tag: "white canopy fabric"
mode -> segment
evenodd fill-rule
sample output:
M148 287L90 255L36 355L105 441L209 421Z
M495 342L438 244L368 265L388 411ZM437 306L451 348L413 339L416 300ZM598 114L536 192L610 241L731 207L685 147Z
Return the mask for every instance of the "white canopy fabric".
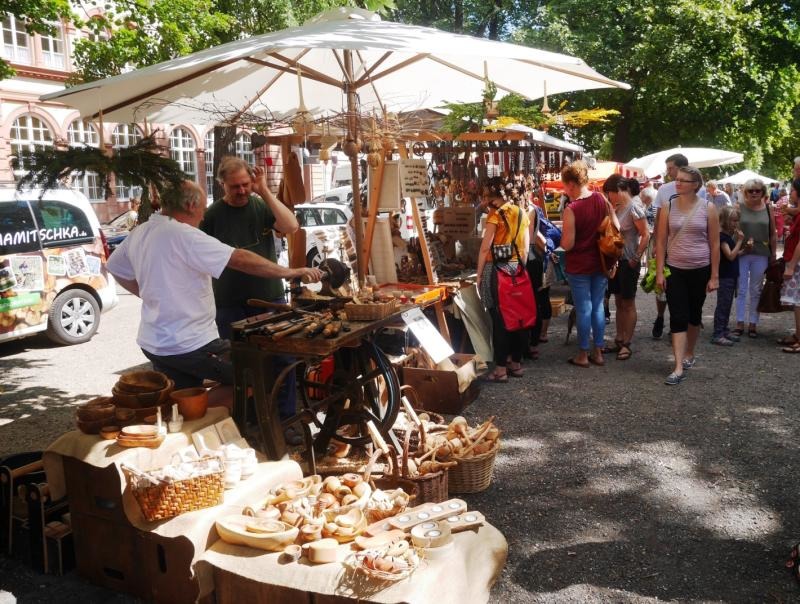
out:
M536 129L520 124L513 124L500 129L507 131L515 131L527 133L532 141L554 148L565 151L583 153L583 148L576 144L568 142Z
M756 179L761 181L766 185L775 182L779 182L779 180L761 175L751 170L746 169L725 178L715 181L719 184L727 184L740 185L751 179Z
M665 159L673 154L680 153L686 156L691 166L700 168L739 163L744 161L743 155L736 152L711 148L677 147L630 160L622 168L641 173L649 179L665 173Z
M41 100L62 102L78 109L83 117L96 117L101 109L106 120L118 122L148 121L162 123L188 122L209 124L220 122L220 112L252 111L295 112L299 104L297 69L301 70L303 95L312 114L339 113L346 107L346 90L349 85L357 91L362 110L384 106L391 111L410 110L449 103L481 100L485 72L498 89L498 98L514 91L530 99L569 91L610 87L629 89L629 85L606 78L578 58L521 46L381 20L374 14L360 9L340 8L322 13L304 25L230 43L125 74L44 95ZM346 76L351 59L353 77Z

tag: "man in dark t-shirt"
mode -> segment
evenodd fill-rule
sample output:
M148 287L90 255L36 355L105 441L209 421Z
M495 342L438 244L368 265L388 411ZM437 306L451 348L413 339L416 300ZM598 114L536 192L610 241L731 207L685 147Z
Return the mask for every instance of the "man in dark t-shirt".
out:
M228 156L220 161L217 178L224 188L224 197L209 207L199 228L206 233L235 248L249 250L276 263L273 230L284 234L293 233L300 228L293 212L279 201L267 187L265 170L259 167L253 168L240 158ZM248 306L247 299L254 298L279 303L286 303L284 284L281 279L261 279L227 268L213 283L216 311L216 320L221 338L231 339L231 323L264 312L263 308ZM295 374L291 371L282 385L278 398L279 414L283 420L296 413ZM276 375L295 359L280 356L272 359ZM285 434L288 444L297 444L301 436L291 429Z

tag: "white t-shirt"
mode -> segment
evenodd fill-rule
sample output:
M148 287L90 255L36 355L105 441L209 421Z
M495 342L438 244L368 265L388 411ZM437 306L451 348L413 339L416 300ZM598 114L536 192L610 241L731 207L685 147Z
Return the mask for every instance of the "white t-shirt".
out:
M656 210L660 208L665 204L668 203L671 197L677 194L675 181L671 181L664 184L658 189L656 197L652 205ZM701 199L705 200L707 195L705 186L704 186L696 193Z
M219 276L228 263L234 249L197 229L163 215L153 215L147 222L133 230L109 258L107 268L113 274L123 279L137 281L143 303L137 342L142 349L159 356L182 354L195 350L220 337L215 322L216 312L211 279Z

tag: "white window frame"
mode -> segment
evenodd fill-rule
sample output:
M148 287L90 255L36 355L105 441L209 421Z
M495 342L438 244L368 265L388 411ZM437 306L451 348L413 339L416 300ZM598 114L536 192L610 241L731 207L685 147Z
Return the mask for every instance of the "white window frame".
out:
M69 125L67 131L68 142L70 146L79 146L86 145L98 148L100 140L99 133L90 120L86 119L82 120L79 118L72 121ZM100 176L94 172L86 172L82 176L73 172L72 179L73 186L77 188L92 202L101 202L105 201L105 186Z
M112 134L112 146L116 149L127 147L135 144L144 138L144 134L140 128L134 124L118 124L115 128ZM137 186L129 186L117 176L115 184L115 196L118 201L127 201L135 197L140 197L141 193L141 188Z
M181 169L193 181L197 181L197 169L196 142L190 131L186 127L178 126L172 130L169 137L170 145L170 155L172 159L176 161Z
M254 166L255 162L255 154L252 149L251 136L245 132L241 132L237 134L235 142L235 150L236 156L247 162L249 166Z
M2 24L3 43L2 48L2 57L11 62L26 64L32 64L32 49L31 38L22 22L12 15L6 14L3 19ZM6 33L10 34L12 40L10 44L6 42ZM24 45L20 44L21 40L25 41Z
M42 59L44 66L52 69L62 70L66 70L65 40L62 26L59 24L51 24L56 30L56 35L40 35L40 39L42 55Z
M34 114L28 113L18 116L14 121L9 132L11 156L16 156L21 151L31 151L48 147L53 145L53 134L46 122ZM23 163L18 170L14 170L15 178L20 178L28 172Z
M209 200L213 198L213 188L215 179L214 168L214 131L212 130L205 134L204 139L204 149L205 171L207 197Z

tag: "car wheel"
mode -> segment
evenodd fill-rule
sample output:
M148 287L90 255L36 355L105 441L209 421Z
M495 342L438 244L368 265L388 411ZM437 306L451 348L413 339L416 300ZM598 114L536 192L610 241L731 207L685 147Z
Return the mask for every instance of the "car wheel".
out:
M81 289L70 289L58 295L54 300L48 314L47 336L53 341L59 344L70 345L82 343L91 339L99 327L100 311L99 304L91 294Z
M313 247L308 251L306 259L307 261L307 267L317 268L325 259L325 256L319 252L317 247Z

